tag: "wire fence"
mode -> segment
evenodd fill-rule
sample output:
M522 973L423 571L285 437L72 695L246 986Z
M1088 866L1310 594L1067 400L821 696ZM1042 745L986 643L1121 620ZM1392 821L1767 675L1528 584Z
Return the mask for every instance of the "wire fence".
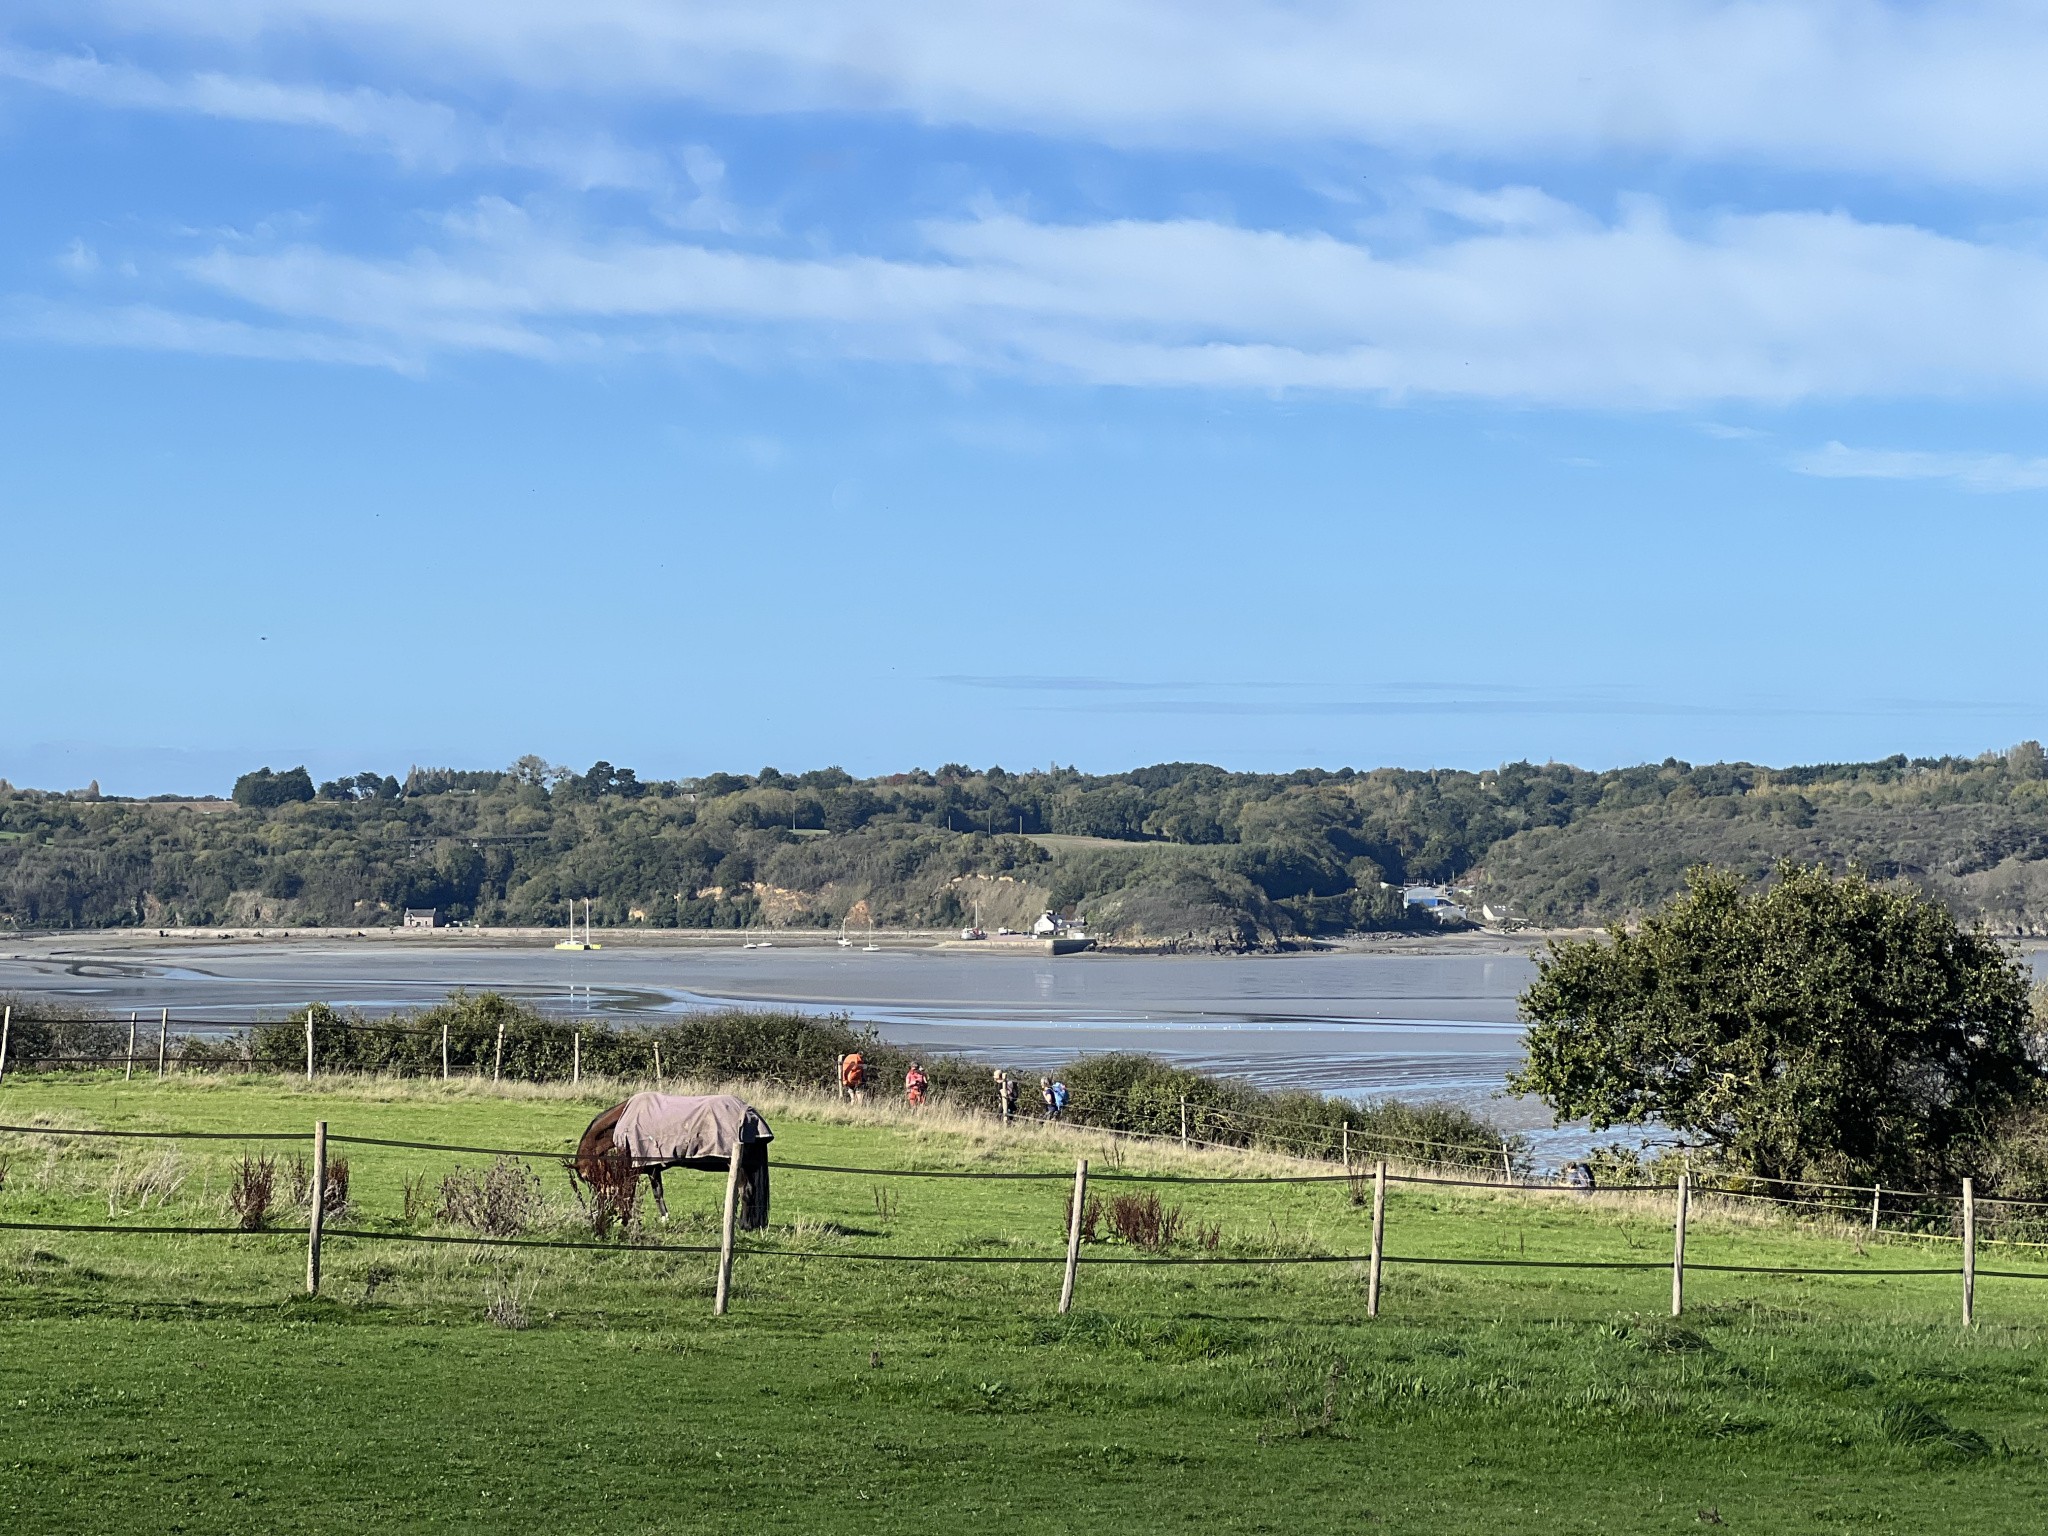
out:
M1945 1239L1961 1243L1956 1264L1745 1264L1689 1259L1685 1248L1692 1203L1730 1193L1680 1179L1675 1184L1638 1183L1600 1192L1610 1199L1673 1201L1674 1223L1670 1258L1606 1259L1592 1257L1543 1258L1390 1251L1385 1243L1388 1189L1450 1187L1517 1202L1589 1196L1589 1192L1562 1184L1506 1184L1394 1170L1385 1162L1338 1174L1197 1173L1112 1168L1091 1173L1085 1157L1071 1174L1063 1169L987 1170L860 1166L778 1161L778 1171L877 1180L953 1179L1071 1185L1065 1252L927 1253L840 1250L736 1242L734 1194L740 1153L734 1149L720 1244L690 1244L594 1235L590 1239L325 1226L323 1196L313 1195L305 1229L278 1226L0 1220L0 1231L49 1232L77 1236L221 1238L290 1236L308 1242L308 1291L318 1294L321 1250L327 1240L493 1249L563 1249L627 1254L717 1255L719 1312L724 1312L734 1260L1064 1267L1060 1311L1070 1308L1085 1249L1084 1230L1092 1236L1090 1183L1128 1186L1271 1186L1347 1183L1352 1204L1371 1206L1371 1246L1364 1253L1085 1252L1085 1268L1354 1266L1365 1276L1367 1318L1379 1316L1384 1273L1392 1267L1670 1273L1672 1316L1682 1315L1685 1277L1689 1273L1797 1277L1959 1279L1964 1324L1974 1323L1976 1282L1980 1278L2048 1280L2048 1269L1985 1269L1976 1264L1980 1244L2002 1242L1979 1234L1979 1203L1969 1180L1958 1195L1934 1197L1955 1204L1961 1232ZM572 1149L501 1148L330 1132L325 1121L308 1131L117 1130L0 1123L0 1136L274 1144L312 1141L317 1164L309 1187L326 1190L329 1145L553 1161L574 1165ZM1800 1213L1814 1202L1788 1199L1781 1208Z

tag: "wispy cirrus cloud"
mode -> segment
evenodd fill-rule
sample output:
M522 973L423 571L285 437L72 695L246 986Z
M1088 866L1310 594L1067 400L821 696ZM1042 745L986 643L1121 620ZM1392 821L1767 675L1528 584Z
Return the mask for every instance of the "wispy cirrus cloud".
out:
M1440 0L1424 7L1396 0L1305 6L1285 0L1049 0L1030 7L923 0L788 0L770 7L736 0L586 0L573 7L535 0L152 0L23 0L23 7L134 40L171 39L247 57L310 42L368 72L420 72L541 94L685 100L735 112L883 112L919 122L1087 138L1122 144L1222 147L1321 140L1505 161L1650 155L1922 178L1975 185L2038 185L2048 173L2048 16L2019 0L1963 0L1945 6L1698 0Z
M663 154L629 145L606 131L527 128L486 121L438 101L369 86L339 87L212 71L163 73L86 54L43 52L0 46L0 78L117 110L183 115L323 131L388 156L409 169L441 174L473 166L519 166L582 190L609 187L658 192L679 179ZM698 166L709 173L713 165L699 158Z
M423 360L451 350L494 350L565 358L613 351L720 350L733 357L891 360L1123 386L1301 390L1655 409L1724 401L1765 403L2048 388L2048 256L1833 214L1723 215L1683 227L1656 204L1634 202L1618 219L1470 230L1394 255L1325 232L1254 229L1201 220L1050 223L1003 213L922 223L912 255L792 254L585 228L488 198L445 222L442 237L401 256L372 257L305 243L266 248L224 245L173 264L193 303L226 302L247 322L323 328Z
M418 371L414 356L371 341L316 331L184 313L142 303L95 307L17 301L0 309L0 336L84 346L172 352L267 361L289 361L389 369L401 372Z
M2027 457L2006 453L1934 452L1909 450L1856 448L1832 441L1818 449L1795 456L1790 464L1800 474L1822 478L1948 482L1972 492L1990 493L2048 490L2048 457Z

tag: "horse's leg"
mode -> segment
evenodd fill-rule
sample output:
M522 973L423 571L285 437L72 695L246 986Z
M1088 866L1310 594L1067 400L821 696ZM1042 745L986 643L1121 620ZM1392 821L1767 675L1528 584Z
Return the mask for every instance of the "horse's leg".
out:
M657 1168L649 1171L650 1184L661 1222L666 1225L670 1217L666 1207L661 1169Z

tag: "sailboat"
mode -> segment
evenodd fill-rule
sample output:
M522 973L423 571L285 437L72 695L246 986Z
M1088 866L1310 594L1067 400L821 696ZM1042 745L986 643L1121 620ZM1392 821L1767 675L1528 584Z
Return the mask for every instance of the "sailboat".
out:
M582 951L598 950L602 947L591 941L590 898L584 898L584 910L583 939L579 942L576 937L576 901L572 897L569 902L569 938L553 946L559 950Z

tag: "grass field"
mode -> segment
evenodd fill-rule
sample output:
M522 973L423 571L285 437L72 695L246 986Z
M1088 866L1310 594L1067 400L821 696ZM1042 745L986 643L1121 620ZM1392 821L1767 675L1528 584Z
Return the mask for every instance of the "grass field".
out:
M1683 1323L1667 1319L1668 1272L1390 1266L1382 1318L1366 1322L1360 1266L1108 1266L1133 1251L1109 1237L1085 1250L1074 1313L1056 1317L1065 1182L879 1179L779 1170L772 1225L738 1256L731 1314L711 1317L712 1258L689 1253L476 1248L330 1238L322 1297L303 1297L303 1212L276 1235L200 1239L0 1231L0 1528L8 1532L542 1530L552 1533L822 1531L1573 1531L1926 1529L2033 1532L2048 1493L2048 1282L1981 1280L1977 1329L1962 1330L1956 1278L1692 1275ZM604 1096L453 1084L13 1080L0 1089L0 1122L57 1126L305 1131L322 1116L337 1134L538 1148L566 1147ZM1108 1147L1101 1138L762 1096L784 1160L878 1167L1069 1172L1079 1151L1102 1173L1295 1171L1254 1155ZM237 1143L95 1141L48 1132L1 1138L0 1220L218 1225ZM1397 1186L1388 1204L1393 1255L1667 1260L1670 1212L1664 1203ZM1344 1184L1154 1186L1229 1257L1364 1251L1369 1220ZM1953 1264L1954 1248L1866 1241L1709 1206L1695 1212L1693 1261L1848 1267ZM487 1159L336 1144L352 1167L350 1228L402 1233L405 1182ZM676 1174L666 1242L715 1243L719 1177ZM559 1168L545 1165L533 1235L588 1236ZM1044 1259L1030 1265L837 1263L820 1256L862 1251ZM2048 1268L1996 1249L1985 1268Z

